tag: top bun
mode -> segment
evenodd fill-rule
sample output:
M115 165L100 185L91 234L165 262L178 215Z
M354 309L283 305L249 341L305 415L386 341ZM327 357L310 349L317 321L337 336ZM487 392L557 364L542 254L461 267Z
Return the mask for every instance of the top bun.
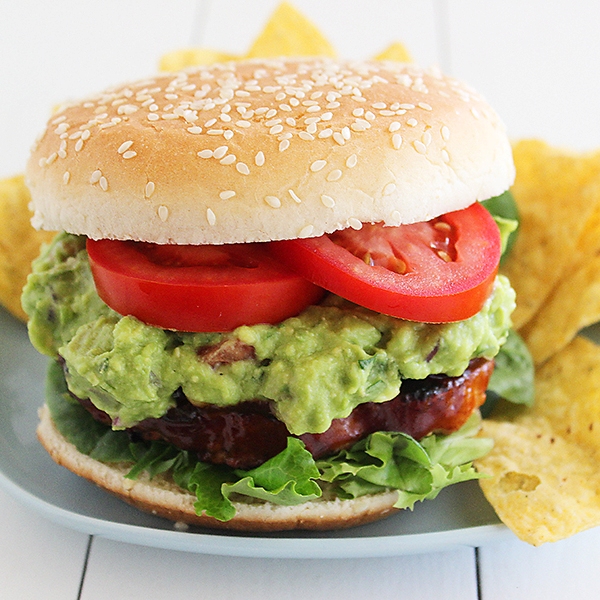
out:
M504 192L514 180L514 166L505 128L492 108L473 90L437 71L394 62L364 62L321 59L246 60L190 69L124 85L63 108L51 118L28 163L27 180L32 195L35 227L53 230L64 230L97 238L133 239L159 243L208 244L275 240L314 236L348 227L360 228L362 222L381 222L392 225L424 221Z

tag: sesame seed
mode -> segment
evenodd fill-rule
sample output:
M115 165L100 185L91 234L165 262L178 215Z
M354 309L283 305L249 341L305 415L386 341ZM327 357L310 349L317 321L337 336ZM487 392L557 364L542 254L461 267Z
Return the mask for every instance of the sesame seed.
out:
M300 131L298 134L299 138L306 141L312 141L316 138L310 133L306 131Z
M207 220L210 225L213 226L216 224L216 216L214 212L211 208L208 208L206 212Z
M269 131L269 132L271 135L275 135L280 133L283 131L283 127L281 124L277 124L277 125L272 126Z
M137 156L137 152L133 151L129 150L131 151L124 152L122 156L123 156L124 159L129 159L134 157Z
M198 126L192 126L188 128L187 127L187 131L192 134L201 134L203 130L202 127Z
M328 208L333 208L335 205L335 201L331 196L325 195L321 195L321 200L324 206Z
M334 132L333 135L333 139L340 145L344 145L346 140L341 132Z
M352 111L352 115L355 117L362 117L364 114L364 108L360 107L362 108L356 108Z
M348 168L352 168L356 166L358 161L358 158L356 154L351 154L346 161L346 165Z
M418 107L428 111L431 111L432 109L431 105L428 104L424 102L419 102L418 105Z
M222 135L224 132L224 130L222 129L211 129L206 132L209 135Z
M350 126L353 131L357 132L361 132L365 131L371 127L371 124L367 121L363 119L358 119Z
M289 189L288 192L289 194L296 203L301 203L302 201L294 191L295 190Z
M452 230L452 226L448 223L444 221L437 221L433 226L435 229L444 232L448 232Z
M221 160L227 153L229 149L227 145L223 145L214 150L213 154L214 158Z
M271 109L266 112L265 117L266 119L270 119L276 116L277 114L277 110L275 109Z
M388 129L390 133L393 133L397 131L401 128L401 126L400 122L397 121L393 121L392 124L391 122Z
M442 149L441 153L442 159L445 163L449 163L450 161L450 157L446 149Z
M306 129L307 133L311 134L312 135L316 134L318 129L317 128L317 124L314 122L311 123L307 125L309 126Z
M205 149L197 153L197 155L201 158L207 159L208 158L212 158L214 155L213 151L209 149Z
M273 208L280 208L282 204L279 198L275 196L270 196L270 195L265 197L265 202L270 206Z
M472 107L471 110L471 112L476 119L478 119L480 118L480 114L475 107Z
M78 139L75 145L75 151L78 152L83 148L83 145L84 143L82 139Z
M401 146L403 141L402 137L399 133L395 133L392 137L392 144L395 149L399 149Z
M108 183L106 177L102 176L101 176L98 183L99 183L100 188L104 191L107 191L108 187Z
M319 132L318 137L322 139L328 138L332 136L333 135L333 131L330 127Z
M417 152L421 154L425 154L427 152L427 148L425 144L419 140L414 140L413 145Z
M90 179L90 183L93 184L97 184L100 179L102 175L102 173L100 170L96 170L92 172Z
M326 160L316 160L318 161L314 161L311 165L310 168L312 172L317 172L321 170L326 166L327 162Z
M389 183L385 186L383 191L383 195L386 196L393 194L396 190L396 184L392 182L390 183Z
M124 105L120 105L117 109L117 113L120 114L126 115L130 115L138 111L140 108L136 106L131 104L122 104Z
M132 140L128 140L128 141L122 143L118 149L117 151L120 155L124 153L133 145L133 141Z
M410 126L413 127L417 125L418 123L418 121L416 119L412 118L410 119L408 119L406 123Z
M348 220L348 224L352 229L357 230L363 229L362 228L363 224L362 223L359 219L353 217L349 219Z
M265 161L265 157L263 152L259 151L256 155L254 161L255 159L255 164L260 167L264 165Z
M150 181L148 181L145 187L144 193L146 198L150 198L153 194L155 190L155 186L154 182Z
M70 179L71 176L69 171L65 171L63 175L63 184L65 184L65 185L69 183Z
M342 172L340 169L336 169L332 171L327 175L327 181L338 181L342 176Z
M169 212L168 207L164 205L160 205L157 210L159 218L162 220L160 221L166 222L168 218L169 214Z
M251 127L251 122L246 120L241 119L241 120L236 121L235 125L236 124L239 127L243 128L247 128Z
M219 197L223 200L227 200L235 196L236 192L232 190L228 190L220 192Z
M160 119L160 117L158 114L154 113L150 113L149 115L148 113L147 119L151 121L156 121Z
M399 108L405 110L411 110L415 108L415 104L403 103L401 104L400 104Z
M242 162L238 162L236 165L236 170L240 173L244 175L249 175L250 173L249 167L246 164Z
M230 165L236 162L237 158L234 154L229 154L222 159L220 160L220 164L225 165Z
M289 139L284 139L280 142L279 146L279 150L280 152L284 151L288 149L290 145L290 143Z
M441 134L444 141L448 141L450 137L450 132L449 128L445 125L443 125L441 130Z
M302 228L299 233L299 237L302 238L310 237L313 234L314 230L314 226L309 224Z
M422 137L422 142L427 146L429 146L431 144L432 140L432 136L430 131L425 131Z

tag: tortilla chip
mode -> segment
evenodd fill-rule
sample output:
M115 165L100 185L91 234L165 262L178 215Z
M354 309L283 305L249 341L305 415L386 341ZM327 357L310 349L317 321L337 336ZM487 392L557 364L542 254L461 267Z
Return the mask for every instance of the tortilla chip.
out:
M532 409L512 408L485 421L481 435L492 437L495 443L492 453L475 462L478 470L491 476L480 481L481 488L503 522L521 539L534 545L565 538L583 530L600 525L600 470L598 466L600 449L600 347L579 336L536 372L536 404Z
M566 346L578 333L583 328L600 321L600 256L595 256L588 261L573 267L556 286L547 302L543 304L534 317L520 332L525 340L535 363L539 366Z
M161 57L159 63L159 69L162 71L175 71L194 66L209 65L219 62L226 62L239 59L239 56L207 48L187 48L169 52Z
M600 206L600 198L591 193L600 180L600 151L582 156L557 149L537 140L526 140L516 143L513 149L517 173L515 184L512 189L521 215L521 228L513 250L502 270L508 276L517 292L518 305L514 315L515 328L520 328L530 321L562 277L573 260L578 243L589 219Z
M288 2L282 2L276 9L261 33L252 45L247 54L247 58L267 58L285 56L318 56L335 57L337 52L316 26L303 15Z
M392 61L409 63L414 61L413 60L407 48L401 43L399 42L394 42L387 47L384 51L375 56L375 60L388 60Z
M0 181L0 303L6 307L9 311L22 320L28 320L22 308L20 300L22 289L31 270L31 262L39 253L41 245L53 237L53 233L34 230L30 223L31 214L28 207L30 200L29 191L25 185L23 176L18 176Z

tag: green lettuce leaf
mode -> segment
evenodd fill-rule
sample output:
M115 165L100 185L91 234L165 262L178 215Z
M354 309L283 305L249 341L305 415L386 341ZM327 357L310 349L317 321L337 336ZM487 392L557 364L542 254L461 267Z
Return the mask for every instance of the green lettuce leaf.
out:
M514 330L510 330L506 343L502 347L495 359L495 367L488 388L488 392L513 403L529 406L534 405L534 366L532 358L524 341Z

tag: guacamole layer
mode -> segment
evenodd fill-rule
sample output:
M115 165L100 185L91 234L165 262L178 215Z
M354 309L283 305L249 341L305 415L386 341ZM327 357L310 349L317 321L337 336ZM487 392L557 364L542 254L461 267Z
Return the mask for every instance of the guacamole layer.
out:
M498 275L491 295L479 313L462 322L439 324L414 323L378 314L330 295L322 303L276 325L244 326L227 333L184 333L151 327L130 316L121 316L110 309L96 293L85 248L85 237L60 233L35 262L23 294L23 306L29 317L29 333L33 344L40 352L65 361L68 387L75 396L89 398L100 409L109 414L115 429L127 428L148 417L161 418L175 403L173 395L180 388L192 404L227 406L254 399L271 401L275 413L293 435L327 431L333 419L347 417L357 405L366 402L383 402L396 397L404 379L420 379L439 372L455 377L465 370L470 360L477 357L494 358L507 338L511 325L510 316L515 306L515 295L506 278ZM205 349L225 343L244 344L255 349L250 357L227 364L211 364L202 358Z

